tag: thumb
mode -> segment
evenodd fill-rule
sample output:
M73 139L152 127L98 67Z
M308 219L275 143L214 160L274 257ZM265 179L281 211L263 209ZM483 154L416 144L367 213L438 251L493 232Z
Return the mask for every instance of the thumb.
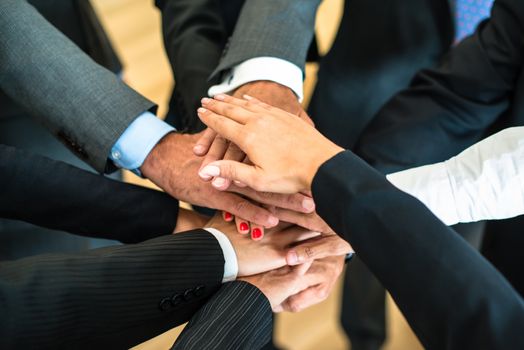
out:
M287 265L292 266L306 262L331 256L339 256L354 252L351 246L337 235L329 235L331 236L324 237L320 239L316 239L303 243L292 248L286 254Z
M253 188L257 178L256 167L235 161L225 160L210 163L204 167L199 171L199 175L201 178L218 177L233 181L239 181Z

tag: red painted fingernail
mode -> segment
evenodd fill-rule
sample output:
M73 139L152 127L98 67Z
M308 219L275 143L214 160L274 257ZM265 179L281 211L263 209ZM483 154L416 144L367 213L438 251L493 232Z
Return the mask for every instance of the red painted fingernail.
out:
M258 239L262 237L262 233L261 229L257 228L256 228L252 230L252 238L254 239Z
M232 218L232 214L228 212L225 212L224 214L224 218L226 221L230 221Z
M243 231L248 231L249 229L249 227L247 223L243 222L242 222L239 227L240 227L240 230Z

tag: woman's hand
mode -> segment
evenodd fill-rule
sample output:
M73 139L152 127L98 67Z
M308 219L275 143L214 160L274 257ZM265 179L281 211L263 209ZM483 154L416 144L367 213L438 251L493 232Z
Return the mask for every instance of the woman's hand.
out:
M217 95L215 99L203 98L202 103L203 107L198 110L199 117L206 125L228 140L236 144L246 153L253 165L225 160L213 162L200 170L199 175L203 178L216 177L218 176L243 183L257 191L280 193L294 193L310 191L312 180L318 169L324 162L343 150L323 136L309 124L298 118L291 118L288 112L270 106L247 96L242 100L225 95Z

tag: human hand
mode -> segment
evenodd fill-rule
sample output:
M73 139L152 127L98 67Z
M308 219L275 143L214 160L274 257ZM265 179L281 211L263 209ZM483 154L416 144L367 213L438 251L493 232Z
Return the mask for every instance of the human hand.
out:
M266 297L270 303L273 312L282 312L284 309L282 304L292 296L297 295L301 292L307 289L314 277L312 274L305 275L309 268L310 264L304 264L293 267L285 266L281 268L264 273L251 276L245 276L238 279L242 280L251 284L258 288Z
M260 203L276 217L276 213L284 217L297 218L297 221L305 221L300 217L300 213L305 215L315 210L315 204L311 196L302 194L287 195L265 192L258 192L248 187L240 187L235 184L230 186L228 191L236 193L248 198L257 203ZM265 230L263 226L261 226L228 212L223 212L223 219L229 222L235 221L239 234L247 234L251 233L251 238L255 240L259 240L263 238ZM321 230L315 230L321 232L328 232ZM288 212L294 214L287 214Z
M176 226L173 233L175 234L181 232L193 230L199 228L203 228L209 220L210 218L196 212L195 211L182 208L179 209Z
M272 227L278 224L278 219L265 209L236 194L218 191L209 184L201 181L197 174L202 160L194 155L191 151L199 135L193 135L170 133L163 138L151 151L141 168L142 173L154 183L174 197L180 200L193 204L227 211L264 227Z
M345 260L345 256L331 256L326 258L295 266L298 267L311 265L307 271L300 277L307 281L307 287L296 294L292 295L283 302L280 306L281 309L277 308L275 312L281 311L298 312L323 301L330 295L337 280L343 270ZM304 285L299 286L304 288Z
M233 96L239 98L247 94L261 101L273 106L280 108L285 111L304 120L313 125L312 121L304 110L293 91L287 87L277 83L269 81L254 81L246 84L240 87L234 92ZM235 143L230 143L212 129L208 128L197 142L194 149L195 154L201 156L205 156L202 167L204 167L211 162L224 159L233 161L248 162L244 152ZM205 177L204 180L208 181L212 180L212 185L219 189L225 190L230 186L231 180L220 177ZM242 186L242 183L237 182L237 185Z
M245 276L258 274L282 267L286 265L286 252L295 244L316 237L320 237L320 233L308 230L295 226L289 227L289 224L282 223L277 227L267 231L264 239L258 242L252 240L237 233L235 225L226 222L217 214L204 226L214 228L226 235L234 248L236 254L238 265L238 276Z
M199 172L200 177L213 176L218 176L242 182L257 191L262 191L280 193L295 193L309 191L314 176L321 165L326 161L343 150L322 135L314 128L298 118L289 118L289 113L274 107L269 106L255 99L241 100L225 95L217 95L214 100L206 98L202 100L204 108L200 108L198 112L200 119L207 125L225 138L238 145L248 156L254 166L232 161L217 161L209 164Z

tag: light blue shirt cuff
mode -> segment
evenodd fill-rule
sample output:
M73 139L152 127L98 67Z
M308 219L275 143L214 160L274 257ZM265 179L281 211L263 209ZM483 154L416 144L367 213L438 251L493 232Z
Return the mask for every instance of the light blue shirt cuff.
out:
M118 167L130 170L136 170L141 167L146 158L156 144L167 134L175 130L172 126L159 119L153 114L149 112L145 112L134 120L119 138L111 150L109 157Z

